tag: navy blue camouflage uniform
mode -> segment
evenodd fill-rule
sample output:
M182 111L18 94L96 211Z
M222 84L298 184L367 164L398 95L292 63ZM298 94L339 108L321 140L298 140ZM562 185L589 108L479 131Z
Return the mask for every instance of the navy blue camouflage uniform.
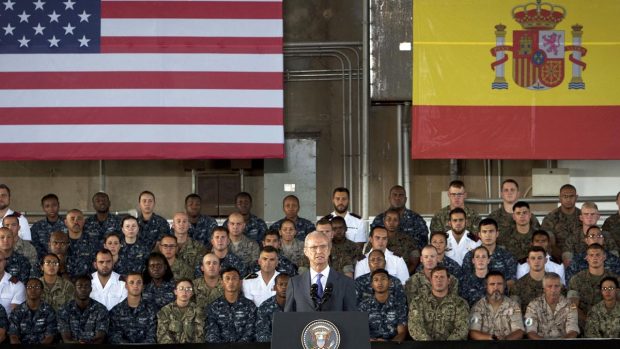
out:
M241 278L243 278L249 274L248 269L242 259L233 253L229 252L222 258L220 258L220 264L221 270L225 269L229 267L233 267L239 271ZM196 278L203 276L202 271L200 269L200 265L196 265L194 274Z
M468 273L463 276L460 282L459 287L459 295L468 302L469 306L472 306L483 297L486 295L486 285L485 278L479 278L473 273Z
M66 271L73 277L94 272L93 262L97 251L102 247L99 241L90 239L88 235L82 233L81 237L78 239L69 238L69 247L66 260Z
M206 307L204 312L208 315L205 324L205 341L208 343L245 343L254 342L255 338L255 333L256 315L257 309L254 303L248 299L240 295L237 301L231 304L222 296Z
M109 319L108 312L105 306L91 298L89 305L82 311L76 304L75 299L69 302L59 310L57 317L58 321L58 329L60 333L70 333L72 340L89 342L96 336L99 331L108 334Z
M157 310L153 304L146 303L143 299L136 308L129 307L127 299L126 299L110 310L109 316L110 318L110 326L108 340L111 344L144 343L148 343L152 344L156 343L157 315Z
M145 264L151 251L148 246L147 246L137 241L135 243L131 244L122 243L122 247L119 252L119 262L117 262L118 268L116 272L122 275L126 275L130 272L143 272L145 268Z
M428 239L429 231L425 221L420 215L413 211L405 208L399 222L399 231L400 231L412 237L417 243L417 248L420 250L428 244ZM377 226L384 227L384 213L378 214L370 225L371 229Z
M586 252L581 252L575 255L570 265L565 272L565 279L568 284L572 276L583 270L588 269L588 264L586 260L585 261ZM604 269L612 272L620 276L620 258L606 251L606 258L604 262Z
M5 271L15 277L20 281L25 284L30 277L31 269L32 267L29 262L27 258L17 252L13 252L6 262Z
M270 342L272 337L272 324L273 314L279 312L283 312L283 307L280 307L276 301L276 296L274 295L268 299L263 302L258 308L257 312L256 329L256 342Z
M145 221L142 215L140 213L137 219L140 229L138 236L138 240L143 244L151 248L155 245L155 242L160 240L163 236L167 235L171 235L170 226L166 219L158 215L153 213L151 217L148 221Z
M357 301L358 305L366 298L374 298L374 291L371 285L371 273L367 273L355 279L355 288L357 297ZM393 275L388 275L389 281L390 281L388 289L390 296L396 299L406 299L404 288L401 281Z
M106 234L112 232L121 232L121 219L119 216L109 213L106 219L102 223L98 220L96 215L90 216L85 219L84 227L83 232L87 235L93 240L103 242L103 239Z
M385 303L380 303L374 296L364 299L359 305L359 310L363 312L368 312L369 318L368 322L370 338L376 338L390 340L398 334L397 328L400 324L406 326L408 322L407 311L407 305L404 299L397 299L391 293Z
M43 257L44 254L48 252L48 247L50 236L53 232L60 231L65 232L66 228L63 218L59 217L57 221L53 223L50 222L45 218L34 223L31 227L31 241L37 252L39 258Z
M8 334L17 336L22 344L40 344L43 339L47 336L56 336L58 332L56 313L52 306L44 302L41 302L39 308L33 311L28 306L26 301L16 307L11 313L9 317L9 323Z
M317 229L311 221L301 217L297 217L295 223L295 227L296 233L295 238L299 240L304 241L306 236L310 233ZM279 231L280 228L285 218L282 218L271 225L269 228L270 231Z
M150 304L154 305L156 310L159 311L161 308L175 300L174 290L175 288L175 283L174 279L169 281L163 281L159 287L155 286L154 281L144 285L142 296L143 301Z
M268 228L264 220L252 214L251 214L245 226L244 235L248 237L249 239L254 240L260 244L263 240ZM223 224L224 228L228 226L228 218Z
M201 243L209 249L211 245L210 239L211 241L212 231L218 226L217 221L213 218L209 216L205 215L200 215L196 224L190 224L188 233L191 238Z
M511 280L516 280L517 261L512 254L502 247L497 245L494 251L490 256L490 260L488 266L488 270L494 270L502 272L506 281ZM470 251L464 256L462 265L463 273L468 274L473 273L473 264L472 260L473 256L473 250Z

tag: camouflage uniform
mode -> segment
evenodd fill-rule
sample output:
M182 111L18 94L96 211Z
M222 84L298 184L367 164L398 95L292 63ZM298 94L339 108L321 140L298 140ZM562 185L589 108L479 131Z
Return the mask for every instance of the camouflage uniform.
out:
M528 256L528 252L531 247L532 237L534 230L532 226L528 232L529 233L523 234L519 233L515 225L512 225L509 229L504 231L500 231L499 235L497 239L497 245L500 245L513 255L514 258L518 260L524 258Z
M245 229L243 234L250 239L258 243L262 242L267 231L267 226L264 220L250 213L249 218L246 222ZM228 219L226 219L222 226L227 227L228 223Z
M174 301L175 297L174 292L175 287L175 283L174 279L169 281L163 281L159 287L155 286L154 281L144 285L144 289L142 294L142 298L144 302L153 304L156 309L160 309L170 303Z
M50 287L45 281L43 277L39 278L43 284L42 300L46 302L54 308L54 310L59 311L63 306L74 298L75 289L73 284L69 281L62 278L63 277L58 276L54 284Z
M283 255L279 253L278 256L278 264L275 270L280 273L285 273L289 275L289 276L293 276L297 275L297 269L298 269L297 265L293 264L288 258ZM256 273L261 269L257 261L255 261L249 265L247 269L249 273Z
M616 302L614 308L610 310L607 309L604 302L599 302L591 308L587 319L584 334L586 338L620 338L620 313L620 304Z
M242 259L245 265L247 265L253 262L258 260L259 256L260 250L259 246L257 242L243 235L242 234L240 242L235 243L231 240L229 247L229 251L233 253Z
M7 259L5 271L15 277L20 281L25 284L30 276L31 271L31 267L30 263L27 258L17 252L13 252Z
M293 240L293 244L291 246L287 246L281 243L281 253L293 262L295 265L300 266L305 256L304 253L304 242L299 240Z
M367 273L355 279L355 288L357 297L357 301L358 305L365 299L374 297L374 291L371 286L371 273ZM390 275L388 277L390 282L388 290L390 292L390 296L397 300L401 300L406 303L406 299L404 288L400 280L394 276Z
M489 214L488 217L494 219L498 224L498 229L500 233L500 236L506 232L515 228L515 224L512 213L509 213L504 210L503 205L500 205L500 207ZM539 229L540 225L538 220L535 215L531 215L530 223L530 227L531 231Z
M570 265L566 270L565 275L565 279L570 281L571 278L579 272L583 270L588 269L588 264L586 260L585 261L586 254L585 252L581 252L574 257ZM612 272L616 274L620 275L620 258L606 251L606 258L604 262L604 269Z
M197 307L195 303L191 302L183 309L179 308L176 302L172 302L161 309L157 314L157 344L204 343L204 334L203 330L204 324L204 315L202 310Z
M85 219L84 227L83 232L87 235L93 240L103 242L103 239L106 234L112 232L121 232L121 219L119 216L109 213L107 217L104 221L100 222L96 215L90 216Z
M494 270L502 272L506 280L515 280L516 278L517 262L513 255L501 246L496 246L494 252L490 255L490 259L488 267L488 270ZM462 267L464 274L473 273L473 264L472 260L473 256L473 251L469 251L464 257Z
M613 277L619 280L617 275L609 271L605 270L603 274L599 276L591 274L587 269L574 275L569 282L569 295L574 293L574 296L579 298L579 308L585 315L589 312L592 306L602 300L602 296L599 285L601 280L605 277Z
M516 281L514 287L510 288L510 294L511 298L520 304L523 314L527 309L528 304L536 298L543 295L543 289L542 280L538 281L534 280L529 273L528 273Z
M255 329L257 308L252 301L240 295L235 303L230 303L222 296L205 308L207 319L205 326L205 341L208 343L227 343L242 342L247 343L255 341Z
M304 241L306 236L310 233L316 230L315 225L310 221L304 218L298 217L295 222L295 227L296 233L295 237L297 240ZM268 230L275 231L279 231L281 225L285 218L284 218L277 221L270 226Z
M263 302L257 309L256 334L256 342L270 342L272 335L272 324L273 314L277 312L283 312L283 307L280 307L276 301L276 296L273 296Z
M170 267L171 270L175 279L176 280L180 280L178 279L185 278L192 279L194 275L192 268L179 258L175 258L175 260Z
M431 288L431 284L429 280L422 272L415 274L408 279L405 285L405 293L407 297L408 303L417 298L427 298L432 297ZM458 295L459 286L459 282L454 276L450 275L449 278L449 294L456 296Z
M609 216L604 222L602 226L601 230L610 234L611 238L617 243L615 244L620 246L620 213L616 213ZM34 234L33 237L34 240Z
M75 299L69 302L58 312L57 316L58 324L58 329L60 333L70 333L72 339L78 341L89 341L93 339L99 331L108 334L109 319L108 312L105 306L91 298L89 304L83 311L76 305Z
M177 254L177 258L185 262L189 266L194 266L201 263L203 255L207 252L207 249L199 242L190 238L189 237L185 244L178 250Z
M41 257L48 252L48 246L51 233L58 231L66 232L66 228L62 217L58 217L58 221L51 223L45 218L34 223L31 228L31 241L33 245L37 251L39 257Z
M210 240L211 240L212 231L218 226L217 221L213 218L207 215L200 215L196 224L190 224L188 233L191 238L203 244L204 246L209 247L211 246Z
M69 247L66 260L66 271L73 277L80 275L89 274L94 271L93 262L97 251L102 247L99 241L91 240L86 234L82 233L80 238L76 239L69 238Z
M574 227L581 225L579 218L581 211L580 209L576 208L574 213L570 215L566 215L562 213L560 207L558 207L545 216L542 222L541 228L555 235L555 247L561 250L565 245L565 241L567 238L570 231L574 230Z
M38 265L39 261L37 252L33 245L29 242L17 237L14 247L14 251L24 256L29 262L32 268L31 272L37 273L39 271L34 268Z
M581 253L586 251L588 245L584 242L584 235L582 225L578 225L580 226L575 227L576 230L569 232L564 244L562 252L563 251L569 258L573 259L574 255ZM615 241L607 232L603 232L604 238L604 243L603 245L608 255L611 254L618 256L618 246Z
M464 278L464 274L461 266L453 259L449 257L444 255L443 260L437 262L437 266L442 266L447 268L449 274L455 277L461 282ZM423 271L423 265L420 263L416 269L415 273L419 273Z
M199 277L193 281L194 293L196 303L199 309L203 309L217 299L223 295L223 288L221 280L219 280L217 286L211 289L206 283L203 277Z
M572 331L579 333L577 308L565 297L561 295L559 301L555 308L555 312L551 310L543 295L534 299L527 307L525 315L525 320L526 332L534 332L545 338L560 338Z
M413 211L405 208L400 218L399 225L399 231L412 238L416 244L416 248L421 250L425 246L428 244L428 239L429 231L425 221L420 215ZM385 213L383 212L378 214L370 225L371 229L377 226L384 226L383 220L384 220ZM394 251L389 246L388 249Z
M479 278L473 273L469 273L464 276L459 285L459 295L468 302L469 306L472 306L480 300L480 299L485 297L486 293L486 285L485 278Z
M240 257L233 253L229 251L224 257L225 258L220 258L220 266L222 270L228 267L233 267L237 269L240 273L241 278L245 277L248 273L246 265ZM199 275L202 275L201 271Z
M7 314L5 309L4 306L0 306L0 328L7 329L9 328L9 323Z
M153 344L156 343L157 311L155 307L151 304L147 303L142 300L137 307L133 308L128 305L127 298L110 310L109 316L111 325L109 332L108 342L112 344L145 343Z
M345 238L342 242L338 243L332 241L332 247L330 255L332 258L332 263L330 263L330 267L337 271L344 273L354 273L354 267L359 258L365 257L361 254L360 249L356 243L352 241Z
M505 296L499 307L495 310L485 296L481 299L471 308L470 317L469 330L474 330L479 331L500 337L504 337L518 330L525 331L520 305L516 302Z
M359 311L368 312L369 319L368 321L370 339L380 338L381 339L390 340L398 334L397 329L399 325L407 326L408 319L407 316L407 305L405 299L396 299L390 294L385 303L380 303L374 296L366 298L358 305Z
M154 213L148 221L145 221L141 213L137 218L140 229L138 237L139 242L151 248L155 243L155 242L160 240L163 236L167 235L171 235L170 226L166 219Z
M150 253L150 249L145 245L137 241L132 244L128 244L123 241L119 254L119 260L120 266L117 268L121 271L116 271L120 274L125 275L131 272L143 272L145 268L145 264L148 257Z
M421 298L417 298L410 302L408 320L408 327L411 337L415 340L463 340L467 339L468 333L468 321L469 309L465 300L453 294L448 294L442 299L438 299L431 295Z
M9 327L7 331L7 335L16 335L20 340L21 344L40 344L43 339L47 336L56 336L58 332L58 328L55 310L48 303L41 302L39 308L33 311L28 306L26 301L16 307L11 313L9 317Z
M431 232L440 231L446 232L452 229L451 228L449 222L449 213L451 210L450 206L448 205L435 214L432 218L430 228ZM479 227L479 223L481 219L477 212L469 207L465 206L464 209L466 213L466 230L477 235Z

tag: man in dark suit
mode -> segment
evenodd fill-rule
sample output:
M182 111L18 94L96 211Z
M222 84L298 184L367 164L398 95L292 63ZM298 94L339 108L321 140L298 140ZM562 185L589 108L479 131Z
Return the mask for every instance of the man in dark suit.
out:
M330 268L328 262L331 249L331 240L324 234L316 231L307 235L304 246L304 254L308 257L310 264L310 271L294 277L289 280L284 311L308 312L319 311L357 311L355 285L352 279Z

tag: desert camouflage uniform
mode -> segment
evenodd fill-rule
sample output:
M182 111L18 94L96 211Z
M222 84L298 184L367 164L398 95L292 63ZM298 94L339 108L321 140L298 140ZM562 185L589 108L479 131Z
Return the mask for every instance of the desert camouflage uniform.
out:
M469 329L479 331L500 337L504 337L518 330L525 331L520 305L516 302L505 296L504 295L503 301L496 311L484 296L471 308Z
M553 312L543 296L534 299L527 307L525 315L525 320L526 332L534 332L540 336L549 339L562 337L571 331L580 332L578 325L578 314L576 306L571 303L566 297L560 295L560 299Z
M182 309L174 302L163 307L157 314L157 343L160 344L200 343L204 343L204 317L203 310L197 307L195 303L190 302L187 307Z
M469 309L465 300L453 294L449 294L440 300L431 295L425 297L417 298L410 302L408 320L408 326L409 332L413 339L417 341L422 340L463 340L467 339L468 333L468 323Z

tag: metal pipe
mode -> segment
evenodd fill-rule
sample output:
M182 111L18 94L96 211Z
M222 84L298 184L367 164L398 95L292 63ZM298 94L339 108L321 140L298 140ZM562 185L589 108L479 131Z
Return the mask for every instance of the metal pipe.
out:
M498 196L501 197L502 187L502 161L503 160L499 159L497 161L497 171L498 185Z
M369 158L368 152L369 148L368 139L369 105L369 87L370 83L369 79L370 65L369 67L370 47L370 0L363 0L362 32L362 37L363 43L362 47L363 67L363 90L362 95L363 99L362 104L362 135L363 139L362 146L362 217L365 221L369 214Z
M104 160L99 160L99 191L101 192L105 192L106 188L105 181L105 165Z
M397 138L396 136L397 144L397 182L399 185L403 185L403 147L402 130L403 110L404 106L402 104L397 106L396 121L396 128Z
M196 193L197 191L197 171L194 169L192 169L191 172L191 193Z
M485 159L486 165L486 174L487 194L487 198L491 198L492 185L491 180L492 182L492 160L488 159L486 161ZM487 208L490 213L492 210L492 204L488 204Z
M578 202L594 201L595 202L616 202L616 196L581 196L581 194L578 198ZM530 197L523 199L531 204L532 203L558 203L558 197ZM502 199L493 199L467 198L464 203L475 204L498 204L502 203Z
M458 178L459 171L458 166L458 160L456 159L450 159L450 173L451 181L453 180L457 180Z
M411 126L410 122L411 118L409 116L403 124L402 128L403 136L402 134L403 146L403 170L404 168L403 177L403 184L407 194L413 196L411 193L410 176L410 167L411 163L410 152L410 130ZM410 106L410 102L405 102L404 105L405 111L407 115L410 115ZM413 201L408 201L407 205L411 208L410 203Z

